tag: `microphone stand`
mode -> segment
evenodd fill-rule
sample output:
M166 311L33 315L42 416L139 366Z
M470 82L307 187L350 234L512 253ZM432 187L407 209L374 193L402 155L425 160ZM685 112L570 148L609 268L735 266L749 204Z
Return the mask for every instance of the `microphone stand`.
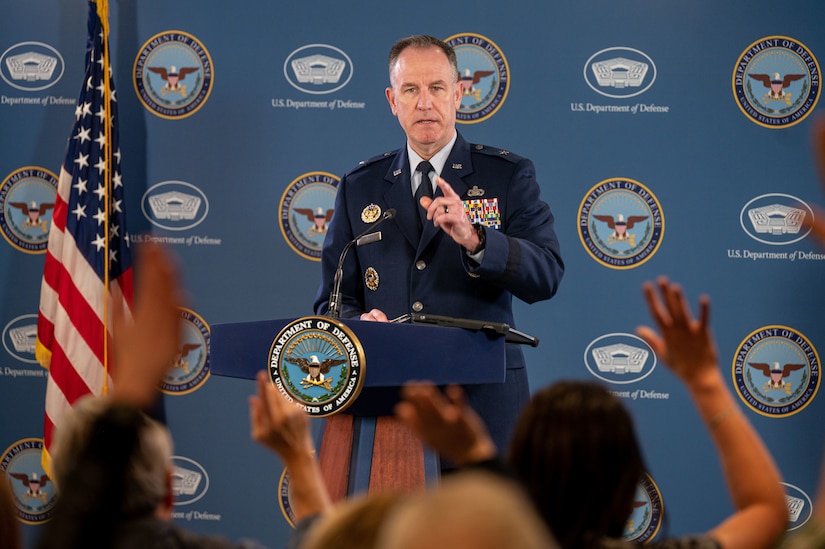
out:
M353 245L362 245L381 240L381 232L367 235L384 221L395 218L396 210L390 207L382 216L382 217L371 225L363 232L346 244L339 257L338 265L334 276L333 285L329 298L329 303L327 316L334 318L340 318L341 312L341 295L340 295L343 271L343 263L348 252Z

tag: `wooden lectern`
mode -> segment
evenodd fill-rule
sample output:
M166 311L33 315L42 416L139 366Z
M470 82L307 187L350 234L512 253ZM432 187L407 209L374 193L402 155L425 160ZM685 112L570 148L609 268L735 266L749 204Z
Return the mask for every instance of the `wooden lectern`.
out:
M440 326L383 323L328 319L343 324L354 333L365 352L363 389L355 402L341 412L326 417L319 453L319 462L332 498L336 501L357 493L387 489L410 491L419 490L439 478L439 458L392 415L392 407L397 400L400 387L409 380L429 380L439 385L456 384L503 383L505 375L505 338L495 333ZM253 380L258 372L269 368L269 353L275 338L282 328L297 319L270 320L212 325L211 330L210 367L214 375Z

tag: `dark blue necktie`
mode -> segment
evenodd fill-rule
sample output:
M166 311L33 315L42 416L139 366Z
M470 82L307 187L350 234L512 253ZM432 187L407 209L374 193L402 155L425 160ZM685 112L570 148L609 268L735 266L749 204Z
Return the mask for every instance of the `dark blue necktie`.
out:
M427 161L423 161L417 166L416 170L421 172L421 181L415 193L415 205L418 212L420 221L419 227L420 231L424 226L427 220L426 218L427 212L420 204L420 199L425 196L431 198L433 197L431 181L429 177L430 172L434 171L433 166Z

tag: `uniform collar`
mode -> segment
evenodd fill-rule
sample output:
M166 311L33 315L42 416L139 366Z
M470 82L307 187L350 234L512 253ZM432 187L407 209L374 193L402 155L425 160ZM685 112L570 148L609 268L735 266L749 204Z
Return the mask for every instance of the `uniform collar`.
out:
M437 174L441 175L448 158L458 137L458 132L456 131L451 140L434 155L429 161ZM407 146L407 154L409 161L409 168L411 174L415 173L416 168L423 159L410 146L408 141Z

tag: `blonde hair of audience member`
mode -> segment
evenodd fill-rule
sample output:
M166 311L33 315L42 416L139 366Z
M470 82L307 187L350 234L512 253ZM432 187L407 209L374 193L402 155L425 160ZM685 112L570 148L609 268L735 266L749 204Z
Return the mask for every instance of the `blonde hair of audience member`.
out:
M479 471L462 471L447 477L441 485L423 494L411 497L408 503L402 504L390 515L381 531L377 547L384 549L428 549L434 547L448 547L452 549L546 549L559 547L525 494L515 482L487 472Z
M171 501L168 501L170 490L173 444L168 431L163 425L136 411L142 419L138 426L138 441L136 449L130 457L123 479L124 492L120 511L124 516L151 515L167 518L171 516ZM113 408L119 405L117 401L104 397L87 396L77 401L56 435L53 456L55 481L59 489L66 484L68 476L81 465L77 460L82 457L92 429L98 420L111 413Z
M401 502L405 500L406 495L399 492L388 491L379 493L361 495L332 507L320 521L314 525L300 549L336 549L340 547L351 549L368 549L379 547L376 543L380 528L389 513Z
M0 482L0 538L3 542L3 546L12 549L18 549L22 548L22 544L20 528L18 522L16 510L13 500L13 494L4 474L4 478Z

